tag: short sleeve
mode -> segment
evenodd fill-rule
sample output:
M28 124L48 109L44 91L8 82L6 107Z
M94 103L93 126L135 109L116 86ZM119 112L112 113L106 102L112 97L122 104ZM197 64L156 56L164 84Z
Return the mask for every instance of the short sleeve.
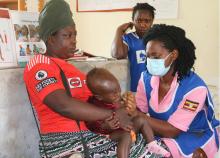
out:
M182 101L180 103L176 111L172 114L168 120L168 122L174 126L175 127L183 131L187 131L191 123L199 111L201 111L201 109L205 108L205 101L207 94L207 88L202 86L194 89L189 92L184 96Z
M50 93L56 90L61 89L65 89L62 83L62 81L60 75L60 71L58 67L56 65L52 64L36 64L31 70L27 71L25 71L25 79L24 77L29 93L30 93L39 97L42 102L46 96Z
M129 51L129 43L128 36L127 35L123 35L122 37L123 41L123 42L127 47Z
M135 94L137 106L139 110L145 113L149 112L148 111L148 104L147 100L145 87L143 79L143 74L142 72L140 79L138 83L136 95Z

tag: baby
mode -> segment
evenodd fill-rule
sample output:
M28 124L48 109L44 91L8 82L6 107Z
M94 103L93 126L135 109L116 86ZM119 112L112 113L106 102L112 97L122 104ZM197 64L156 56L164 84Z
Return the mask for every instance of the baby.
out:
M156 140L154 140L154 135L152 130L144 116L141 115L136 111L135 98L131 92L127 92L122 98L121 93L121 89L118 81L110 72L105 69L101 68L95 68L88 72L87 77L87 85L91 92L92 92L93 96L89 98L88 102L93 104L101 108L105 108L113 110L119 108L126 108L133 124L131 132L128 132L119 128L118 125L117 118L109 118L104 121L104 120L93 122L85 122L88 128L95 133L103 134L109 136L109 138L117 142L118 143L117 150L117 158L128 158L131 145L135 140L136 133L142 133L143 137L144 137L148 144L148 151L155 153L164 157L169 157L170 153L162 147L157 144Z

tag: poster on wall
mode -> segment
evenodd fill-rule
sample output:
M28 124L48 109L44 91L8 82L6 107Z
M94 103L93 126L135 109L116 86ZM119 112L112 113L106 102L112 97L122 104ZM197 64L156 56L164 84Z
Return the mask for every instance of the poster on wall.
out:
M135 7L136 3L148 3L156 8L156 13L155 18L160 19L174 19L178 17L178 0L76 0L77 11L80 12L100 12L119 11L131 11L134 5Z
M44 43L40 38L38 32L39 23L38 22L38 16L39 16L38 12L34 12L16 11L10 11L12 22L15 39L15 50L18 62L18 65L23 68L30 59L32 57L37 54L41 53L41 54L45 53L46 49L46 47Z
M1 70L3 68L16 67L17 65L15 50L15 47L13 30L10 17L9 11L8 9L0 8L0 66Z

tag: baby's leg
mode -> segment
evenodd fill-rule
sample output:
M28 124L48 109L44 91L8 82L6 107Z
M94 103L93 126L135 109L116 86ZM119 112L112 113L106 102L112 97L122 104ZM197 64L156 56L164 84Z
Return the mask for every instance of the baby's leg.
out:
M117 142L118 143L117 148L117 158L128 158L129 156L130 148L132 143L131 139L130 132L125 131L121 130L117 130L110 134L110 139L111 139Z
M162 155L164 157L168 157L170 156L170 152L169 152L159 145L158 145L156 140L154 140L154 134L152 129L145 118L141 116L138 116L137 114L137 116L133 118L134 130L137 132L135 133L141 132L143 136L148 143L148 150L153 153L160 155Z
M153 140L154 142L154 136L153 131L145 118L141 116L137 116L132 119L134 125L134 129L136 133L140 133L140 131L147 142L148 143L152 142Z

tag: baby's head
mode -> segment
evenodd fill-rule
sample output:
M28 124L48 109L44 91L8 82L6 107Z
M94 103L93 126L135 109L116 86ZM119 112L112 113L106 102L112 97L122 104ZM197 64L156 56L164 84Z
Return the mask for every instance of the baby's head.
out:
M118 81L114 76L113 74L112 74L107 70L103 68L95 68L88 72L87 77L87 85L90 90L97 99L102 101L106 103L118 103L121 99L121 89Z

